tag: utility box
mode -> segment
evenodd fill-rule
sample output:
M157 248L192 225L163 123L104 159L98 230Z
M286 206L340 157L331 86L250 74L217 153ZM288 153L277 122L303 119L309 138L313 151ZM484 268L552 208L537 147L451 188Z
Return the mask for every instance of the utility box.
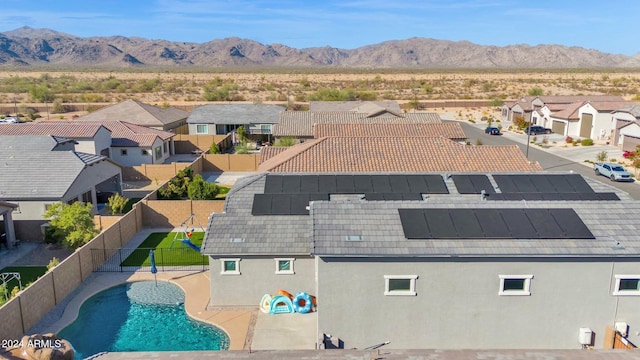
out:
M589 328L580 328L579 331L579 342L581 345L585 345L587 346L592 344L592 337L593 331Z

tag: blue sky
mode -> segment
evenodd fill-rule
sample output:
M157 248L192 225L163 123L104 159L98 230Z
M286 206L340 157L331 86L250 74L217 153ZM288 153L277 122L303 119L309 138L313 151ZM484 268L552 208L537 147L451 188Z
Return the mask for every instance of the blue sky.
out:
M266 44L278 43L297 48L328 46L349 49L385 41L421 37L455 41L466 40L480 45L555 44L588 48L610 53L632 55L640 52L640 1L636 0L522 0L465 0L457 1L435 0L283 0L279 1L251 0L0 0L0 33L24 26L47 28L83 37L117 35L200 43L233 36L250 39Z

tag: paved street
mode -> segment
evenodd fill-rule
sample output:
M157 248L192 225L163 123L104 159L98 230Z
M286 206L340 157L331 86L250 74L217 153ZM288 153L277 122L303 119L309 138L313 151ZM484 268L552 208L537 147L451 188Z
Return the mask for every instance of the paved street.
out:
M584 160L590 160L595 161L596 154L603 150L607 151L609 158L622 159L622 151L615 146L599 145L595 145L587 147L580 146L563 148L555 147L544 149L534 145L530 145L528 151L530 160L538 161L545 171L573 171L587 177L605 182L623 191L627 192L635 199L640 199L640 181L628 183L622 182L612 182L602 176L596 176L592 169L592 165L584 162ZM484 145L518 145L525 154L527 151L527 136L524 134L519 134L508 132L501 136L490 135L483 133L487 123L478 124L471 124L467 122L460 121L461 126L467 135L471 144L475 144L476 140L480 140ZM556 139L561 141L563 137L559 135L551 134L550 140Z

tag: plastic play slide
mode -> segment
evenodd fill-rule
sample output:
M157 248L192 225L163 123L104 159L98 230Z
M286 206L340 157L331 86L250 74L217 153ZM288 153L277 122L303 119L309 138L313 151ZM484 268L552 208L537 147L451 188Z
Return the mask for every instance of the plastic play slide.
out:
M181 241L183 242L182 243L186 245L199 252L201 251L201 248L190 241L190 239L185 239Z

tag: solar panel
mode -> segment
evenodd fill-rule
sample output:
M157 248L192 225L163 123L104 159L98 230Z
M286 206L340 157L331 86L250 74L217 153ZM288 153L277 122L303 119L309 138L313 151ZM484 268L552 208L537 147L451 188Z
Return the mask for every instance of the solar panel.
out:
M496 183L500 189L502 193L510 193L519 192L518 188L513 182L511 175L493 175L493 177Z
M571 185L575 192L584 193L590 192L594 192L594 190L589 186L581 175L577 174L569 174L565 175L554 175L557 176L564 176L569 184Z
M323 193L336 193L336 179L335 175L319 175L318 178L318 192Z
M407 174L406 177L407 183L409 184L410 192L417 193L429 193L429 188L426 182L424 175Z
M459 193L464 194L480 194L483 189L488 194L495 193L493 186L486 175L452 175L452 178L457 189Z
M399 209L399 213L403 230L407 239L553 239L594 239L592 234L573 209L506 209Z
M509 211L501 211L501 215L505 222L508 228L512 238L538 238L537 232L531 223L526 215L524 209L512 209Z
M529 178L530 180L533 184L536 189L536 192L545 193L552 193L556 191L555 188L549 180L549 176L547 175L538 175L534 176L530 176Z
M270 214L271 210L271 194L254 194L254 197L252 207L252 215L265 215Z
M457 234L456 229L452 221L448 210L442 211L444 209L424 209L427 224L432 238L457 238Z
M416 201L420 201L424 200L422 194L418 193L402 193L402 200Z
M267 193L282 193L283 191L282 186L283 176L276 175L272 175L268 174L266 177L265 182L265 188L264 192Z
M410 187L407 180L405 175L396 175L394 176L389 176L389 180L391 188L391 192L394 193L406 193L410 192Z
M450 216L454 224L457 234L457 238L472 238L477 237L478 234L482 234L483 230L478 220L475 216L474 210L468 209L459 209L456 211L450 212Z
M287 194L273 194L271 200L271 215L289 215L291 212L291 196L293 195Z
M312 193L310 194L309 195L309 201L328 201L329 199L329 194L325 193Z
M337 175L336 178L336 192L339 193L345 194L350 194L355 193L354 180L353 176L351 175Z
M549 209L550 213L564 233L564 238L579 239L595 239L594 235L591 232L586 226L582 220L573 209Z
M300 191L302 193L317 193L319 192L318 183L318 176L316 175L304 175L306 176L301 176Z
M389 182L389 176L385 175L372 175L371 178L374 192L383 193L387 193L392 192L391 186Z
M420 239L429 238L429 230L427 226L425 218L422 209L398 209L399 213L402 227L403 227L403 231L407 239Z
M598 199L606 201L607 200L620 200L616 193L608 192L606 193L597 193Z
M306 209L309 205L309 194L295 194L297 195L292 195L291 200L291 205L289 215L308 215L310 211Z
M385 193L366 193L365 196L365 200L370 201L382 201L386 200Z
M282 186L283 190L283 192L295 194L296 193L300 193L301 191L301 180L302 176L290 175L288 176L283 176Z
M433 194L448 194L449 192L442 176L438 175L424 175L424 177L428 187L428 193Z
M512 180L514 184L518 189L518 192L528 192L530 193L537 192L537 190L535 186L531 180L531 177L536 175L512 175Z
M371 177L370 175L354 175L353 177L355 190L359 193L370 193L374 191L373 187Z

